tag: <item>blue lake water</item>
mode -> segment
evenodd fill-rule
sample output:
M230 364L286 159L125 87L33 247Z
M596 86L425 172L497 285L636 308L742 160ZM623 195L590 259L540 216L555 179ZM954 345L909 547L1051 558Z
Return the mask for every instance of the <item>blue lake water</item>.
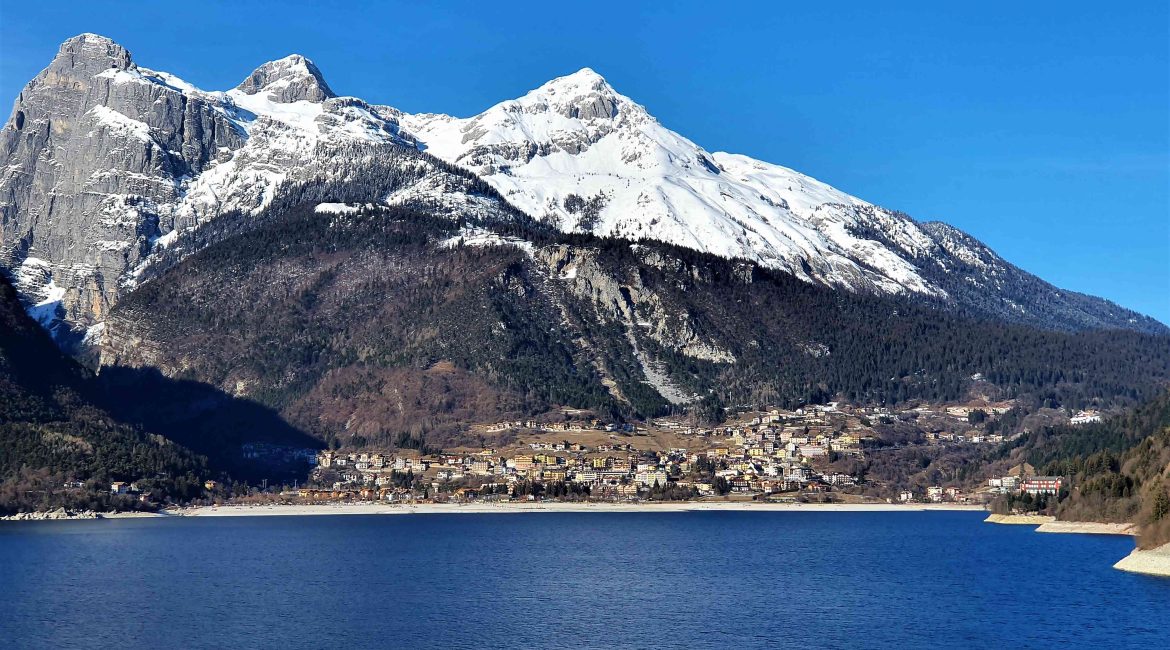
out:
M0 523L0 647L264 648L496 648L769 648L773 647L900 648L1170 647L1170 580L1129 574L1110 568L1133 547L1125 537L1035 534L1032 527L983 525L981 513L694 512L690 513L578 513L202 518Z

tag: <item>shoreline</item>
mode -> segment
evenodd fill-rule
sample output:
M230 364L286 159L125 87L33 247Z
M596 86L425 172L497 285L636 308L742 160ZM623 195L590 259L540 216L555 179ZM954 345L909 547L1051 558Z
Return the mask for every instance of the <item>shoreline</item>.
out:
M990 514L983 522L1002 525L1030 525L1037 526L1034 532L1056 534L1097 534L1135 536L1138 534L1138 527L1130 523L1114 523L1083 521L1062 521L1048 515Z
M910 506L891 504L804 504L737 502L594 503L543 502L514 504L430 504L387 504L365 503L360 504L246 505L203 506L166 511L170 515L188 517L277 516L364 515L453 514L496 514L608 512L637 513L693 512L708 511L807 512L909 512L926 511L983 510L982 506L944 506L932 505Z
M1079 522L1069 521L1054 521L1040 525L1035 532L1042 533L1065 534L1090 534L1132 536L1138 535L1138 526L1129 523Z
M0 521L74 521L108 519L153 518L162 518L170 515L163 511L154 512L134 511L114 511L104 512L86 511L74 512L59 509L52 511L24 512L11 515L0 516Z
M1002 525L1042 525L1051 523L1056 521L1055 517L1043 515L994 514L990 514L983 522Z
M1137 537L1140 528L1135 524L1125 523L1058 521L1055 517L1040 515L1006 515L990 514L983 522L1004 525L1035 525L1036 533L1065 534L1115 535ZM1163 577L1170 577L1170 543L1153 549L1144 550L1136 548L1123 558L1112 565L1114 569L1134 573Z
M1114 564L1113 568L1131 573L1170 578L1170 543L1152 549L1144 550L1135 548L1131 553Z
M1035 532L1042 533L1071 534L1108 535L1128 535L1135 538L1137 534L1137 527L1133 524L1111 524L1100 521L1061 521L1047 514L990 514L983 520L985 524L997 524L1005 526L1037 526Z

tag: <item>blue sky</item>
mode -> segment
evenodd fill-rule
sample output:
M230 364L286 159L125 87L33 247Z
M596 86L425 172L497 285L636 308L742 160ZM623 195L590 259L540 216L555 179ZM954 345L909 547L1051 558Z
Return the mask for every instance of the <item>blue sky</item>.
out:
M1161 1L1102 4L1085 2L881 3L788 3L488 2L380 3L235 1L228 3L0 2L0 94L8 101L50 60L62 40L84 31L106 34L126 46L140 65L172 72L207 90L233 87L259 64L297 51L315 60L334 90L408 110L469 115L583 66L592 67L670 127L710 150L738 152L800 170L874 203L907 212L919 220L943 220L968 231L1023 268L1065 288L1102 296L1170 323L1170 5Z

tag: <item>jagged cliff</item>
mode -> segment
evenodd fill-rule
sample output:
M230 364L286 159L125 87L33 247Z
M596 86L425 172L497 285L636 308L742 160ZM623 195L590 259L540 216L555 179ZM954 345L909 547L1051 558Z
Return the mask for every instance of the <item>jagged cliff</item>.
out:
M42 303L58 302L68 320L81 324L100 321L116 299L123 274L145 258L155 240L175 225L159 208L180 200L183 180L199 174L243 144L247 135L220 110L203 98L186 94L162 77L135 66L127 50L107 39L87 34L66 41L50 65L28 84L19 97L11 118L0 134L0 153L5 163L0 172L0 228L3 234L0 262L13 270L20 289Z
M66 343L103 321L108 310L159 258L170 259L203 246L197 231L223 216L251 217L286 193L309 183L343 182L355 174L369 178L387 170L379 162L403 149L416 153L413 143L399 134L398 125L356 98L336 98L311 62L296 55L263 65L235 89L227 92L204 92L174 76L137 66L123 47L103 37L87 33L65 42L51 64L26 86L0 136L0 222L3 238L0 256L36 317ZM418 156L406 163L413 181L434 172L433 161ZM362 190L370 194L380 187L375 183ZM457 182L446 189L459 194Z

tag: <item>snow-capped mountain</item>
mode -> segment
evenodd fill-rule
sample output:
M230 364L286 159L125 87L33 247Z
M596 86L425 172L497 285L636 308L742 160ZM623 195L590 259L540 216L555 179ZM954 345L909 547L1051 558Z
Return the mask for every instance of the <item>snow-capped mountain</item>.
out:
M86 33L65 42L49 66L25 86L0 137L0 265L9 268L33 315L49 328L65 322L73 332L98 325L120 294L133 288L155 260L171 257L188 252L202 244L196 234L207 224L226 215L257 216L283 193L305 186L404 203L423 198L442 201L458 215L470 208L466 190L478 181L451 175L435 159L418 153L415 143L400 130L394 118L356 98L335 96L312 63L298 54L264 64L234 89L223 92L204 92L174 75L137 66L123 47L104 37Z
M732 154L711 153L663 126L640 105L615 91L599 74L587 68L549 82L518 99L497 104L478 116L462 120L443 115L403 116L404 127L425 143L426 151L476 172L495 186L517 207L564 230L632 239L655 239L720 255L748 259L807 279L850 289L896 293L911 292L945 298L946 292L921 276L914 265L880 244L854 234L859 223L873 224L894 235L903 249L924 255L933 241L908 219L900 219L818 181L788 169Z
M567 232L588 232L607 237L658 240L727 257L747 259L810 280L853 291L915 296L972 309L976 313L1057 328L1122 327L1166 331L1161 324L1102 300L1060 290L1008 263L972 237L943 224L923 224L902 213L876 206L790 169L733 153L709 152L659 123L644 107L618 92L594 70L588 68L550 81L517 99L501 102L476 116L463 119L437 114L400 115L401 123L430 153L480 174L518 208Z
M266 213L301 202L372 202L416 207L477 226L533 217L566 232L586 232L604 237L657 240L725 257L746 259L809 281L853 291L925 300L984 316L1058 329L1113 327L1166 332L1162 324L1099 299L1060 290L1012 266L972 238L944 224L926 224L866 202L789 169L735 154L710 153L668 128L590 69L548 82L519 99L503 102L472 118L405 113L334 93L313 63L299 54L263 64L231 91L204 91L171 74L138 66L123 47L104 37L86 33L65 42L49 66L25 86L0 137L0 265L12 276L34 316L63 339L99 333L106 313L121 296L195 251L261 221Z

